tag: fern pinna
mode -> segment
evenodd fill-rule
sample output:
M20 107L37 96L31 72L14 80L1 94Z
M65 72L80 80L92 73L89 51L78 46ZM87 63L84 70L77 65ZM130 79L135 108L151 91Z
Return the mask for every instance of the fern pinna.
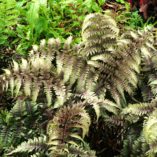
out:
M13 139L5 141L1 137L1 142L3 146L2 150L4 155L25 156L82 156L100 156L101 153L92 151L89 147L95 148L93 144L88 145L87 142L90 141L87 137L92 133L90 129L93 125L98 125L103 118L103 126L105 123L106 131L113 130L116 144L121 146L122 152L114 148L121 156L125 156L129 150L134 156L139 152L134 152L142 143L145 147L141 149L143 154L151 154L155 153L155 144L156 136L149 132L150 136L154 136L149 141L147 131L151 128L152 116L155 122L155 114L156 106L154 86L151 86L157 83L151 81L155 79L151 74L149 78L139 80L144 73L144 69L148 66L147 61L152 58L156 51L154 44L155 41L153 29L148 27L143 30L120 30L115 20L108 13L102 14L97 13L88 15L85 19L82 27L82 42L75 46L70 36L64 43L57 39L42 40L39 46L34 44L27 59L22 58L20 62L14 60L10 68L4 70L4 74L0 77L2 91L8 91L13 99L13 104L5 111L10 114L12 121L5 126L11 128L9 132L4 132L4 128L1 127L0 136L12 134L15 135L19 130L15 127L19 127L20 133L18 137L13 136L19 140L16 144ZM145 80L149 80L152 92L151 101L132 103L136 100L133 94L137 92L137 86L142 86L144 83L147 87ZM145 122L146 126L136 129L136 124ZM8 120L7 116L1 117L1 123L4 123L3 119ZM136 132L139 134L135 137L131 135ZM133 147L127 147L130 141ZM105 141L112 141L105 136ZM144 116L149 116L145 121ZM115 132L119 126L118 132ZM132 100L129 103L128 99ZM129 141L130 137L133 140Z

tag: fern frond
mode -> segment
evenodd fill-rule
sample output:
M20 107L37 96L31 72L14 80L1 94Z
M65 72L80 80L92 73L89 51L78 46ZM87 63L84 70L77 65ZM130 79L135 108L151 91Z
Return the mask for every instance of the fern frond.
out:
M83 142L84 135L85 136L88 132L88 131L90 124L90 118L87 112L85 111L84 106L84 105L80 103L81 104L74 104L71 106L65 106L58 111L53 119L53 120L50 121L47 128L47 132L49 136L49 140L48 144L49 144L51 148L50 149L51 151L59 149L61 147L59 146L64 147L65 144L70 144L79 146L78 145L78 143Z
M83 41L85 44L85 48L81 53L83 56L90 57L94 55L97 55L105 53L105 51L116 43L116 38L119 32L119 30L116 23L114 19L107 15L106 14L104 15L97 13L95 14L90 14L85 18L82 29L82 35Z
M11 92L11 93L14 97L18 97L20 95L24 95L32 99L33 102L36 102L38 99L39 92L44 93L45 90L48 107L52 104L52 95L56 95L57 97L61 97L63 99L58 104L62 105L66 96L66 92L64 84L63 84L59 78L60 77L56 78L55 74L56 73L52 71L52 65L50 60L49 64L45 57L33 55L29 62L26 60L22 59L22 61L19 65L16 61L12 62L14 63L13 69L8 70L7 68L5 71L5 75L2 80L3 84L3 89L8 88L8 85Z
M59 150L55 150L49 154L54 156L53 157L63 156L72 157L80 156L81 157L96 157L95 152L89 149L84 148L80 146L81 147L70 145L72 146L65 145L67 146L65 146L62 148L61 146Z
M44 137L33 138L35 139L30 139L26 142L21 143L19 146L9 153L6 155L12 155L16 153L28 152L27 153L34 151L40 151L45 150L47 149L46 140L46 136L42 136Z
M145 157L147 156L146 152L148 151L149 147L147 143L145 141L144 137L142 136L137 137L135 134L130 135L132 134L129 135L124 139L123 143L123 147L119 156L117 157L127 157L125 156L138 157L136 156L141 157Z
M147 144L149 144L149 149L147 153L148 154L151 156L154 156L155 157L157 153L157 149L156 145L157 135L156 131L157 127L157 110L154 110L154 112L152 112L152 114L148 117L146 119L143 126L143 134Z
M149 88L150 86L151 90L152 94L153 94L152 99L154 95L155 98L157 94L156 88L157 86L157 80L156 82L157 78L157 66L156 62L157 60L156 56L154 56L146 60L146 62L144 66L144 70L145 70L144 72L148 74L148 80L147 84Z
M151 142L154 142L156 140L157 136L155 131L156 129L156 114L157 110L155 110L147 119L144 124L143 133L145 138L147 142L147 143L151 144Z
M84 157L84 156L89 157L96 157L95 152L89 149L90 148L85 148L73 146L70 146L69 148L69 152L74 155L76 156L77 155Z
M20 98L18 98L14 105L10 111L10 112L12 115L12 116L16 118L16 117L20 117L33 114L37 109L37 105L29 101L25 101L24 99Z
M134 104L130 104L125 108L123 110L123 114L131 114L141 116L151 113L157 106L157 103L154 101L151 102L153 103L144 103Z
M107 99L100 98L93 92L87 91L85 92L80 95L75 94L78 96L86 103L92 106L95 111L95 112L97 116L98 119L100 115L100 111L103 109L107 109L106 110L112 113L117 114L119 109L118 105L111 101Z
M110 126L124 126L125 122L126 121L124 117L120 115L115 115L105 118L105 122Z
M21 130L20 129L20 127L19 129L17 125L16 127L15 120L13 119L13 115L7 111L3 110L5 111L1 111L0 114L0 149L3 149L9 147L14 143L17 138L18 134L16 133L18 133L17 129Z

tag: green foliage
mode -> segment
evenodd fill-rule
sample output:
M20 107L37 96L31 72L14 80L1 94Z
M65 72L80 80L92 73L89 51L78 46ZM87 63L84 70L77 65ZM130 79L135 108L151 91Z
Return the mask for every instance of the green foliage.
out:
M124 0L115 0L118 2L123 4L127 1Z
M122 8L123 11L119 10L121 11L117 11L116 19L119 23L124 25L124 24L129 28L127 29L133 28L131 29L143 28L148 25L148 23L144 23L144 22L143 18L139 15L138 11L134 10L136 11L131 12L130 10L130 6L127 5L125 8Z
M126 12L120 15L117 20L121 22L123 22L130 28L136 29L136 28L140 27L144 27L145 23L144 25L144 22L142 18L138 13L138 11L130 12L131 11L126 11Z
M15 37L16 35L15 30L15 26L16 26L18 22L19 12L16 5L16 1L14 0L4 0L6 1L0 0L0 11L1 9L0 18L1 19L0 26L0 47L3 43L3 45L8 46L9 46L9 40L13 40L11 39L9 38L11 37Z
M0 35L1 35L0 40L0 44L2 45L13 47L14 44L16 44L15 48L18 53L22 54L26 54L27 50L32 46L30 45L37 44L43 38L51 38L49 37L59 38L63 40L72 34L75 36L75 41L78 42L81 40L80 35L81 25L83 21L86 14L93 12L100 12L101 10L100 5L102 5L102 2L99 2L99 6L94 0L89 0L69 1L71 0L65 2L64 0L56 1L49 1L45 0L39 1L38 0L30 1L22 0L24 1L7 0L5 1L0 1L1 11L0 16L1 20L0 29L1 30Z

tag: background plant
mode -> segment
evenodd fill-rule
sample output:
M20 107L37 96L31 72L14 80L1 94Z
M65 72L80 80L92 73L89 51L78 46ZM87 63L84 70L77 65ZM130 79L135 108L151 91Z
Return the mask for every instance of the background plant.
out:
M84 1L80 0L75 2L69 0L65 2L64 0L58 1L49 1L45 0L39 1L38 0L32 1L11 1L2 1L1 3L2 11L0 16L3 21L0 26L3 34L1 37L1 45L8 45L8 38L10 39L9 46L16 45L16 51L19 53L25 54L26 52L31 46L33 44L39 43L42 38L58 37L63 40L72 33L75 35L76 41L80 41L80 27L84 19L84 16L88 13L94 12L95 11L100 13L101 9L96 2L92 0L88 0ZM5 13L8 13L8 18L8 22Z

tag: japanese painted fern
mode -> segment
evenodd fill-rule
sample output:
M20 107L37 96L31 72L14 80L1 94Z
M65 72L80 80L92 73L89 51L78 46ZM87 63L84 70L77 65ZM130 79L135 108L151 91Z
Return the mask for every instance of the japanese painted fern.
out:
M10 149L5 149L4 155L27 156L35 157L36 156L70 156L91 157L96 155L89 147L86 143L91 124L95 123L99 123L99 117L105 117L105 122L111 131L112 126L117 127L121 126L121 132L116 136L121 136L120 140L124 138L122 156L126 156L130 143L134 145L130 149L135 150L141 145L145 145L141 148L144 154L156 154L156 134L150 130L155 128L156 119L155 115L156 111L156 100L155 102L156 92L155 87L156 83L154 75L150 75L149 81L153 100L145 102L127 105L126 97L133 97L133 94L139 84L138 79L147 62L155 54L156 50L154 47L154 37L151 29L147 28L143 30L133 31L129 30L124 32L119 29L115 20L110 16L106 14L102 15L97 13L88 15L84 21L82 29L82 43L75 45L72 42L72 37L70 37L63 43L58 39L42 40L39 46L34 45L32 51L27 59L22 58L20 62L14 60L10 68L4 70L5 73L0 78L2 90L9 91L14 101L8 110L11 118L4 117L0 117L0 123L5 123L5 127L0 130L0 135L4 149L9 145ZM129 131L136 132L136 127L128 127L139 122L143 123L145 114L147 117L143 131L137 130L138 134L137 139L131 135L126 135ZM16 133L19 133L18 141L16 144L13 139L4 142L2 137L11 134L11 132L15 132L13 137L16 138ZM9 127L16 123L15 129ZM136 156L136 152L130 152ZM11 131L4 131L9 128ZM130 137L133 140L129 141Z

